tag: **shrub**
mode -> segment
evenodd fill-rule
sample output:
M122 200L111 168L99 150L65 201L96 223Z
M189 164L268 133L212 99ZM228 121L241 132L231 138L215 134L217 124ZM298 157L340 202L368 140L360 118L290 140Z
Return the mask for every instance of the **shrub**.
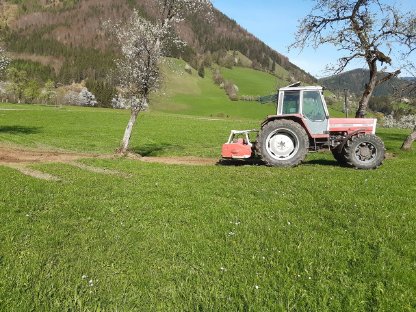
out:
M187 72L187 73L192 75L192 67L188 64L186 64L184 68L185 72Z
M239 100L238 93L238 87L230 81L225 81L224 86L225 91L228 96L230 100L235 101Z
M394 105L388 96L382 96L378 97L372 97L369 102L369 108L374 111L376 112L380 112L384 114L391 114L394 110Z
M87 88L83 88L85 89L82 89L78 96L79 98L79 105L84 106L96 106L97 104L97 102L95 97Z
M198 69L198 75L202 78L206 77L205 76L205 69L203 64L201 64Z
M334 105L337 102L335 97L333 96L328 96L330 97L326 97L325 100L327 105L330 106Z
M220 60L220 65L227 68L232 69L232 68L235 64L235 59L233 55L226 55L225 57Z
M65 105L80 105L79 102L79 93L78 93L74 91L70 90L64 94L63 100Z
M240 95L240 100L245 101L259 101L259 96L246 95L242 95L241 97Z
M25 86L23 92L24 97L26 102L29 103L33 103L37 100L40 95L40 86L37 80L30 80Z
M396 118L391 114L386 116L385 116L382 121L383 126L387 128L395 128L412 129L415 127L416 123L416 115L405 115L398 118Z
M225 82L223 76L222 77L221 73L219 69L216 69L214 72L213 79L215 84L219 85L219 86Z
M112 103L112 99L114 98L117 93L117 91L115 87L108 83L104 81L100 81L88 79L85 84L86 88L94 94L96 98L97 104L98 106L103 107L111 107Z
M75 91L77 90L72 90L64 91L63 98L63 104L66 105L88 106L96 106L97 102L95 96L86 88L82 88L80 92Z

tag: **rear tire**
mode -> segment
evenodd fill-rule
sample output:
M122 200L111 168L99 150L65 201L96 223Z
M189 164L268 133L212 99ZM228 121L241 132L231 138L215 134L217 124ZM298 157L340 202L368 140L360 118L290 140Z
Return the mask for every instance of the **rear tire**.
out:
M385 158L385 149L383 141L375 135L371 134L367 134L363 135L355 136L348 140L344 148L345 152L346 165L360 169L374 169L380 166Z
M280 119L269 122L264 126L259 134L256 146L257 152L265 164L269 166L290 167L299 165L305 158L308 151L309 143L309 139L307 133L301 125L291 120Z

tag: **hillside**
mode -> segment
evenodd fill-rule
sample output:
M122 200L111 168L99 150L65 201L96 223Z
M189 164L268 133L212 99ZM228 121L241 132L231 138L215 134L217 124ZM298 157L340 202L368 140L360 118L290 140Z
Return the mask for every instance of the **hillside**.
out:
M161 91L153 96L151 109L163 112L211 117L215 117L235 119L245 118L261 120L269 114L275 113L275 105L271 104L263 105L257 102L235 101L231 101L227 96L224 90L215 84L212 78L213 74L211 70L206 70L205 78L199 77L195 70L189 73L184 70L184 60L170 59L164 67L165 83ZM238 95L256 96L276 92L276 88L288 84L284 82L279 83L278 79L273 75L247 68L235 67L232 69L227 69L223 68L221 71L225 78L230 80L239 87Z
M259 122L267 116L276 112L276 108L274 103L261 104L255 100L260 95L267 95L275 93L277 89L288 85L290 81L279 78L271 74L248 68L240 67L236 66L231 69L225 68L221 68L221 72L224 78L230 81L238 87L238 95L240 99L246 97L252 97L253 101L231 101L227 96L224 90L214 83L212 70L208 69L206 71L205 78L200 78L194 69L190 74L184 70L185 63L183 60L171 59L166 62L164 68L165 84L161 91L153 96L151 109L162 112L210 117L217 117L231 119L254 119ZM345 115L342 112L342 105L339 103L332 103L329 107L331 117L341 117ZM332 97L330 93L327 93L326 98Z
M353 94L360 95L364 90L365 85L368 81L369 77L369 71L364 69L355 69L341 74L319 79L319 83L323 85L332 91L342 92L346 89ZM374 96L385 96L392 95L398 90L404 87L407 83L405 79L394 78L389 81L375 88Z
M152 9L150 1L142 0L125 0L116 2L111 0L59 0L51 1L43 0L39 1L31 0L7 0L0 5L0 30L5 38L8 50L12 52L12 56L16 59L21 59L31 62L35 61L54 69L55 80L64 83L86 79L103 79L111 66L114 55L111 43L102 30L101 26L103 22L109 20L125 20L134 7L145 17L152 18ZM208 65L213 62L219 64L226 63L229 58L228 51L237 51L246 58L245 63L254 68L264 71L274 71L277 75L283 70L283 75L288 75L294 79L310 82L315 81L314 77L308 74L290 62L287 57L273 50L219 11L214 9L214 18L212 23L205 23L200 16L188 16L187 22L179 25L176 30L179 37L189 44L184 50L171 49L169 56L183 59L195 67L202 60Z

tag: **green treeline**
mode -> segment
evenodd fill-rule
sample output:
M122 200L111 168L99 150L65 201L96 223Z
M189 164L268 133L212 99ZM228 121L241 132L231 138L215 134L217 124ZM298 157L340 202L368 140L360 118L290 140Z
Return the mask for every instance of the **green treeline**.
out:
M17 59L19 60L13 60L10 65L20 71L26 71L28 79L38 80L40 82L44 83L49 80L56 81L57 78L54 70L52 67L43 65L37 62L23 60Z
M23 36L14 32L10 32L6 37L7 46L8 50L13 52L33 54L63 58L63 63L59 73L56 74L56 81L65 84L73 82L79 82L88 78L98 80L107 78L109 72L114 66L113 62L115 55L110 52L103 52L93 48L75 47L67 46L53 39L48 38L44 38L43 34L48 30L43 28L43 30L34 32L29 36Z

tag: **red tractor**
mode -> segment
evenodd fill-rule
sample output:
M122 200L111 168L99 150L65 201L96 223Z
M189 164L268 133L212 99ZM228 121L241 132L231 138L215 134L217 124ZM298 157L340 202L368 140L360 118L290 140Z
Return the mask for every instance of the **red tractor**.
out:
M325 100L323 96L323 88L319 86L302 86L298 83L280 89L277 98L277 114L268 116L262 123L260 131L254 130L232 131L228 141L222 148L222 159L246 159L259 156L265 164L271 166L290 167L298 165L304 160L308 151L316 151L322 149L329 149L340 164L361 169L374 169L381 165L385 157L385 149L383 141L375 135L377 120L372 118L330 118ZM252 143L250 139L250 133L257 133L256 141Z

